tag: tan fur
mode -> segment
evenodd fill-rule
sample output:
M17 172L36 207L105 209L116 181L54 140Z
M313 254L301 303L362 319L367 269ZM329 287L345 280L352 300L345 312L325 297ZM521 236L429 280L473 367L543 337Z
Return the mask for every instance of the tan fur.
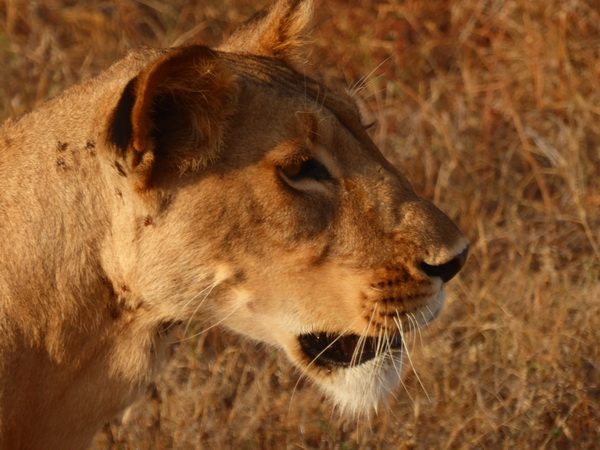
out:
M134 52L97 77L75 87L16 122L7 122L0 133L0 448L82 448L101 425L131 403L153 377L175 324L192 319L209 320L280 348L344 409L367 411L399 380L401 351L389 348L394 336L435 318L444 302L442 278L425 270L453 261L458 269L464 260L465 239L445 215L415 194L406 179L382 157L363 129L354 101L296 72L302 63L298 50L310 18L310 1L282 1L242 26L219 52L200 46ZM311 333L378 337L382 347L373 360L344 367L321 365L300 348L299 337ZM296 178L303 164L317 159L329 175Z

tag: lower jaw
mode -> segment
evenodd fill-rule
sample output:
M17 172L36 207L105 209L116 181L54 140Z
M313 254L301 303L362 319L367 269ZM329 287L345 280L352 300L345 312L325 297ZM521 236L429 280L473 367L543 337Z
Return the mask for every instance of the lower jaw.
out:
M325 369L325 373L320 370L313 372L311 377L313 381L327 396L341 414L356 418L367 417L378 410L379 405L387 403L400 383L403 370L403 353L400 349L379 355L373 359L358 365L339 370Z

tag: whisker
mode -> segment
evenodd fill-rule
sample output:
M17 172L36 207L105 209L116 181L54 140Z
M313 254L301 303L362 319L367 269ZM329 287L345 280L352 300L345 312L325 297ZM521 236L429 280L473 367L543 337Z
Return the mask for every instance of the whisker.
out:
M370 319L366 326L364 334L359 335L359 339L353 353L350 363L351 366L355 364L359 354L362 354L371 325L377 308L377 303L375 303L374 307L371 313Z
M211 283L206 287L190 298L183 306L180 310L185 310L192 302L202 294L208 290L208 291L201 301L198 303L190 317L187 321L184 331L184 336L188 330L192 320L208 296L212 291L219 283L215 281L215 282Z
M402 357L404 350L402 350L398 356L395 355L388 337L386 335L387 339L387 350L390 356L390 362L392 365L400 383L407 395L414 404L415 401L404 382L402 371ZM397 400L396 394L390 389L386 387L386 389L393 398ZM402 333L400 329L398 329L402 340L404 341L405 337ZM402 346L406 349L406 343Z
M420 328L416 319L413 313L407 313L407 315L406 316L410 324L410 326L408 332L409 333L411 337L411 341L410 342L411 346L415 346L417 341L417 333L419 332Z
M424 320L425 320L425 324L424 325L419 327L418 330L419 339L420 345L422 348L424 346L423 339L422 330L427 327L429 327L429 321L426 320L425 314L421 311L421 314Z
M205 328L201 331L187 337L182 338L177 342L182 342L186 340L192 339L203 334L211 329L216 327L222 323L226 320L239 309L241 305L237 305L232 308L230 312L215 323ZM220 314L216 314L207 319L208 321L215 317L216 317Z
M397 373L399 377L400 383L404 391L414 405L415 399L409 390L402 376L402 371L401 371L403 359L401 354L400 356L396 357L394 357L399 359L397 366L395 363L396 370L396 374ZM397 400L397 396L393 395L396 400Z
M368 73L364 75L349 88L349 91L353 94L357 94L363 90L367 87L367 80L380 68L391 59L391 55L385 59L378 65ZM378 77L375 77L375 81L380 78L383 78L383 75L379 75Z
M435 317L435 313L431 310L429 306L426 307L426 308L429 313L429 317L426 325L428 326Z
M429 402L431 402L431 398L430 398L428 393L417 372L412 360L411 353L406 345L404 347L407 358L412 369L418 382L426 396ZM403 328L402 322L398 313L397 314L397 320L395 319L396 323L400 330L403 340L405 335Z
M390 347L390 343L388 334L387 329L387 318L388 317L384 316L384 321L383 328L380 328L378 334L376 350L376 355L382 354Z
M378 358L379 354L378 348L380 340L381 334L381 329L380 329L377 336L375 353L376 357L371 361L369 368L369 374L368 378L369 382L369 391L372 392L374 391L374 387L377 383L381 382L380 375L380 370L385 363ZM372 405L375 406L375 412L377 413L376 403L372 402Z
M366 340L366 337L368 334L370 326L374 313L374 311L371 312L371 317L369 321L365 326L362 333L359 333L359 338L356 345L351 358L350 363L350 367L355 365L359 354L362 354Z
M392 387L387 386L387 385L380 374L378 374L378 377L380 385L384 387L384 388L387 393L387 395L391 397L397 402L398 398ZM407 392L408 396L412 399L412 397L408 391ZM385 403L387 406L389 409L389 404ZM404 383L400 380L403 386L404 386ZM392 361L394 357L392 355Z

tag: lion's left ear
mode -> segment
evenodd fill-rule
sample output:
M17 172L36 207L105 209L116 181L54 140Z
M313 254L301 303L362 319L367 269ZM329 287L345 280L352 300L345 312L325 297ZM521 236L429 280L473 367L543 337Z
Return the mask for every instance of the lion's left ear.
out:
M202 46L190 46L172 49L129 82L125 88L114 111L109 131L109 139L121 153L127 165L126 170L138 178L138 187L143 188L150 186L159 172L176 170L183 172L203 167L218 157L226 130L228 116L233 112L238 85L234 77L216 52Z
M238 27L230 37L219 49L226 52L243 53L274 58L282 61L301 72L304 70L305 56L305 48L313 15L313 0L280 0L266 10L260 11Z

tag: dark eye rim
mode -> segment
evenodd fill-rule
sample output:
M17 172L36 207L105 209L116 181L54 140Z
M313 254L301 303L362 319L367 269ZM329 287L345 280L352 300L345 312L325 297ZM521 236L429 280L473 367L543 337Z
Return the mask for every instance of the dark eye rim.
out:
M366 131L367 131L371 129L377 125L377 120L375 120L367 124L364 124L363 126Z
M303 180L309 179L317 181L324 181L331 180L332 176L324 165L316 158L310 158L299 163L295 163L288 166L280 166L279 170L285 178L292 182L299 182Z

